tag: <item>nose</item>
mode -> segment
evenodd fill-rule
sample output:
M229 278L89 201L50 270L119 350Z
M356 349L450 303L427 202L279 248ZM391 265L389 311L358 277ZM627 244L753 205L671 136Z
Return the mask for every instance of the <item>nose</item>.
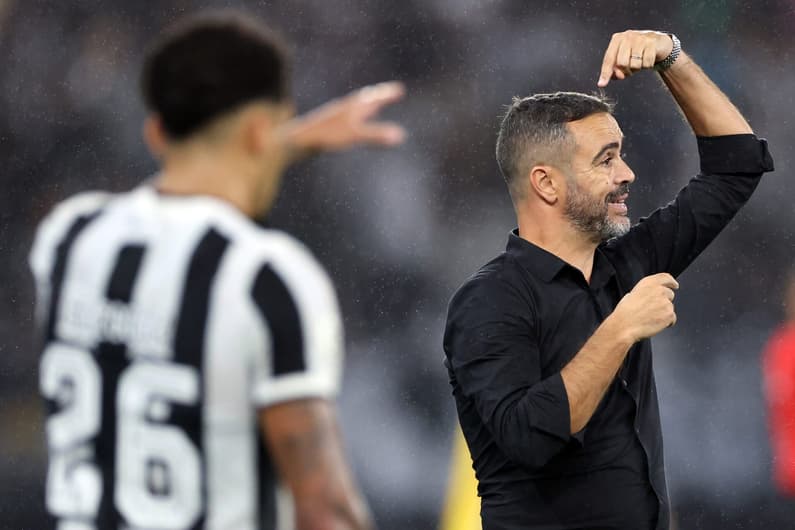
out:
M635 178L635 174L630 167L622 157L620 164L619 171L615 172L616 179L619 184L626 183L630 183L634 182Z

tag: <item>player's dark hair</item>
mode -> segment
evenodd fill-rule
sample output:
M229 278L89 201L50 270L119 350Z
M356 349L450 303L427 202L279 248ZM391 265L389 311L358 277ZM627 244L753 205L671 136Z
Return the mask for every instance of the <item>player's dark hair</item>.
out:
M280 38L263 24L239 13L231 11L198 14L183 20L165 31L152 47L145 58L141 82L142 94L148 110L158 115L167 134L173 139L184 139L221 115L255 100L284 101L289 95L289 70L287 54Z
M603 96L571 92L558 92L546 94L537 94L523 98L515 98L502 119L496 147L496 157L502 174L513 197L523 197L524 189L520 181L529 168L530 164L555 162L551 160L544 160L544 157L558 156L569 140L569 136L566 123L582 119L597 113L612 113L614 104Z

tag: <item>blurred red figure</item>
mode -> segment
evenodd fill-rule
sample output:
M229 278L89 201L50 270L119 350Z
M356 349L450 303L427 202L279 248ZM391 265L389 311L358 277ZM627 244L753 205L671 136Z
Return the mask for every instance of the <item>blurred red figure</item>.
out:
M795 271L791 271L788 279L784 303L786 314L786 320L774 333L768 342L763 355L763 372L768 410L768 421L773 457L773 475L778 491L787 497L795 498Z

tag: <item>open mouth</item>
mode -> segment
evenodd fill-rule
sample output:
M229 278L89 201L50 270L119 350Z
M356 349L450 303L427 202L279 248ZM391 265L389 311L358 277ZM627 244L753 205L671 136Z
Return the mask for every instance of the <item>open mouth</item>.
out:
M626 204L626 200L628 197L628 193L618 195L610 194L607 198L607 203L610 209L620 214L625 214L629 211Z

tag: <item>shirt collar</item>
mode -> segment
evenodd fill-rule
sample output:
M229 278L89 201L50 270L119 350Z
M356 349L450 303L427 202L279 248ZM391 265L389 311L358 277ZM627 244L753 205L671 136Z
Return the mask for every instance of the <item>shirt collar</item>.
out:
M553 254L530 242L520 237L518 231L518 227L510 232L506 250L507 254L517 261L521 266L537 277L546 282L550 282L568 263Z
M514 259L524 268L535 276L548 283L552 281L560 271L567 267L579 272L569 264L557 256L530 242L520 237L517 228L510 232L505 252ZM609 260L604 255L600 246L595 250L594 263L590 286L594 288L602 287L609 279L615 275L615 270Z

